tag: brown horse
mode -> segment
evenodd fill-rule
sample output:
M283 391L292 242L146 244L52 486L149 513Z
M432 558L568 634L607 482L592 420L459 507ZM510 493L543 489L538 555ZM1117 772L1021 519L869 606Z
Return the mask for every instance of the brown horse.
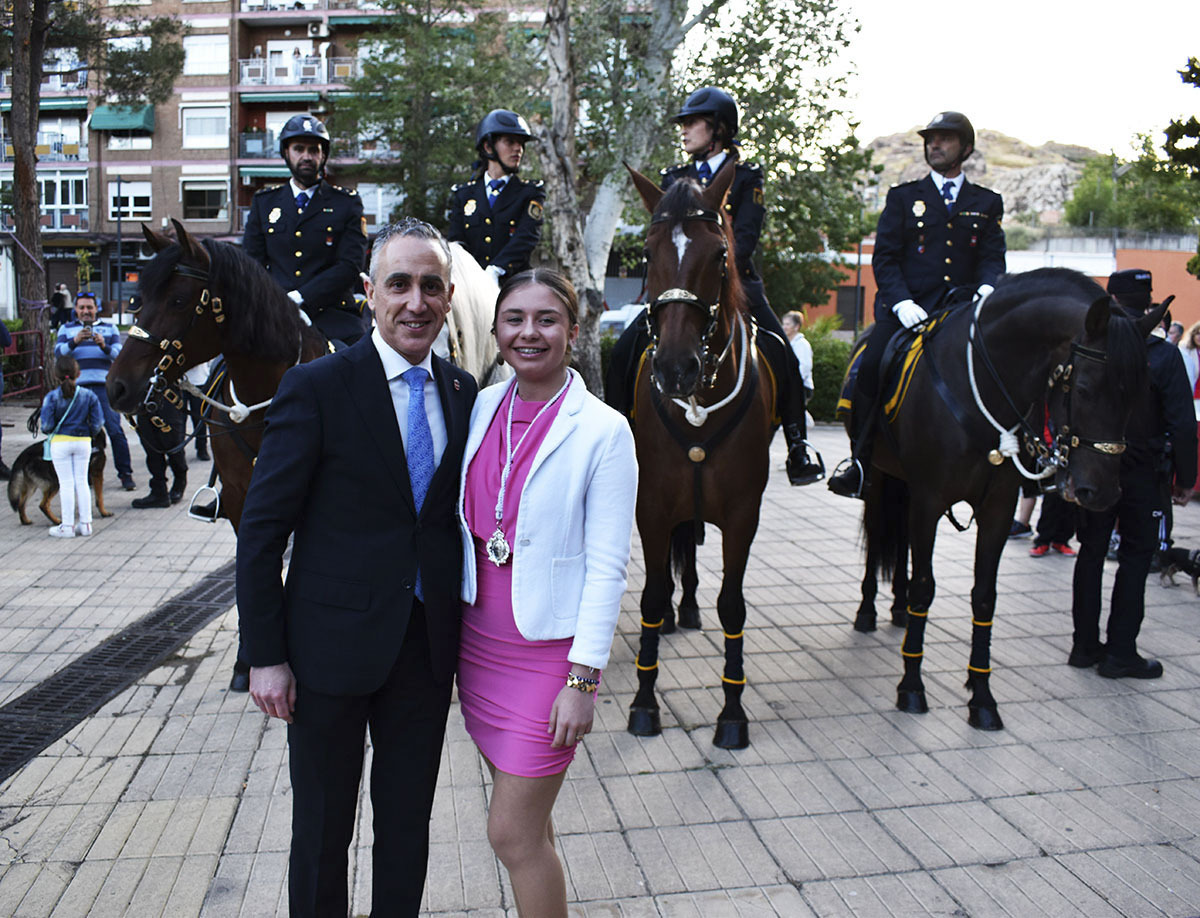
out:
M722 205L735 170L730 160L704 191L693 182L676 183L665 193L648 178L630 169L635 185L652 217L646 244L651 345L636 384L633 419L640 475L636 515L646 565L646 583L641 597L642 635L637 662L639 689L631 706L628 731L638 735L655 735L661 731L655 690L660 632L673 630L671 561L683 580L680 625L699 628L695 547L702 542L706 521L721 528L725 576L716 606L725 637L724 704L713 742L724 748L744 748L749 744L748 721L740 700L746 681L743 663L743 631L746 613L742 582L769 471L768 448L773 432L775 385L754 344L754 329L736 273L732 231Z
M197 241L175 220L176 241L142 226L145 238L156 254L140 274L141 305L136 324L108 373L107 389L110 402L117 411L133 412L145 403L174 398L183 371L224 354L227 370L212 400L237 409L235 413L212 411L208 420L212 453L222 481L221 515L228 518L236 531L261 439L266 408L288 368L328 353L328 341L320 332L302 323L296 307L264 268L235 246L210 240Z

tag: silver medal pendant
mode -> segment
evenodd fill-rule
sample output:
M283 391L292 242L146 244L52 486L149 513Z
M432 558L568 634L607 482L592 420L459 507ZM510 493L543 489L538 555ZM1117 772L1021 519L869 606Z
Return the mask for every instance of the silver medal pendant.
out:
M488 557L497 567L501 567L509 560L511 552L509 544L500 528L497 528L485 545Z

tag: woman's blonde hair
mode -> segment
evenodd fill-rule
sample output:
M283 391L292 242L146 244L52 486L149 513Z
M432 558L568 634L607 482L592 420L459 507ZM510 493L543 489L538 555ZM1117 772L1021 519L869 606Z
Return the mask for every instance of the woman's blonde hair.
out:
M1191 326L1182 340L1182 346L1188 349L1195 350L1197 349L1193 339L1197 332L1200 332L1200 320Z

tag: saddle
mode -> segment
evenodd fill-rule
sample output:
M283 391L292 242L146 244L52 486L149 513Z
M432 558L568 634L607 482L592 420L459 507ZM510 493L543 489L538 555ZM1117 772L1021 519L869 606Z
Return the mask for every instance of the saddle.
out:
M885 417L889 422L894 420L904 400L917 365L923 353L924 344L934 336L952 310L948 309L932 316L915 330L901 328L894 333L885 350L880 364L881 400ZM859 367L870 334L875 331L875 325L863 333L855 344L841 389L836 410L837 419L843 422L849 418L853 405L853 393Z

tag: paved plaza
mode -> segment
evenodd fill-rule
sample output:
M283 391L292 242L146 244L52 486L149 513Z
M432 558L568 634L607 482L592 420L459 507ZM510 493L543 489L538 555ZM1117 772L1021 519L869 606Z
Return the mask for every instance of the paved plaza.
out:
M595 724L570 771L554 814L573 916L704 916L1200 916L1200 602L1186 581L1167 589L1151 574L1141 648L1166 664L1158 682L1112 681L1069 667L1071 560L1055 555L1031 559L1028 541L1010 542L1001 565L992 682L1007 729L986 734L967 727L965 691L973 538L942 523L936 557L937 597L928 624L925 672L931 711L919 717L894 710L901 631L889 625L885 603L877 633L852 631L861 571L857 504L813 487L787 487L779 438L747 580L747 694L752 746L734 753L712 746L713 723L720 706L721 631L713 611L720 581L720 537L714 529L700 552L703 630L664 639L660 674L663 735L643 740L624 731L633 688L642 566L638 549ZM0 916L269 916L285 914L290 802L284 727L226 688L236 648L236 611L231 609L0 784ZM1 525L0 706L11 703L233 559L232 529L189 520L184 509L133 511L128 502L145 492L144 462L132 436L137 493L121 492L110 462L106 478L109 519L97 520L92 539L51 540L35 508L35 526L21 527L11 511ZM516 917L511 890L484 837L488 779L456 707L452 711L432 826L432 855L424 907L431 916ZM364 797L351 864L352 915L370 913L371 814ZM29 408L4 405L3 456L10 463L30 440L23 426ZM1176 512L1176 542L1200 548L1200 506ZM822 426L813 436L830 466L846 452L841 430ZM210 466L193 462L192 484L205 480Z

